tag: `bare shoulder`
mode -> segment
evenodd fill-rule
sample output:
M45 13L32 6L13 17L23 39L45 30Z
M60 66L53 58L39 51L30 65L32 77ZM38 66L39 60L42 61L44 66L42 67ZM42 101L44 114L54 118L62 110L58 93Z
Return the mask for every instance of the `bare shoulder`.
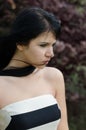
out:
M0 103L4 92L5 90L6 92L5 87L6 86L5 83L6 85L5 80L4 78L0 76Z
M65 90L64 79L63 73L58 69L53 67L45 67L45 71L44 74L45 78L55 89L55 91L61 91L59 90L63 91L62 90L64 91Z
M59 69L52 67L45 67L45 76L47 79L54 80L54 81L58 79L59 81L59 79L63 79L63 75L61 71Z
M5 86L9 85L7 83L7 79L6 81L5 77L0 76L0 93L4 90Z
M1 75L0 78L0 90L1 88L5 83L6 82L5 77L4 79Z
M1 93L7 90L7 89L11 83L12 82L10 78L3 76L5 77L1 76L0 77L0 93Z

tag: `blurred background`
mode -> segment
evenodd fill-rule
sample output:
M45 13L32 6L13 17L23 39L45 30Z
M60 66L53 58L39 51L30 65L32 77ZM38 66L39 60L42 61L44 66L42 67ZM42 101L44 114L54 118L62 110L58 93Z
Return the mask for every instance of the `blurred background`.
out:
M63 72L65 81L66 89L66 95L68 114L68 119L70 130L86 130L86 0L0 0L0 36L9 32L10 28L15 17L19 11L25 7L30 6L35 6L40 7L48 11L53 13L55 16L61 20L62 27L60 36L59 36L55 47L54 48L55 56L48 65L51 66L55 67L59 69Z

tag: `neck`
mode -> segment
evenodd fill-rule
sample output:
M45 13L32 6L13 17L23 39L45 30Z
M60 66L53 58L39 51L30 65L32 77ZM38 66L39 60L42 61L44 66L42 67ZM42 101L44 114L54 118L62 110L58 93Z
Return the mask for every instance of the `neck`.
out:
M6 68L14 67L19 68L29 66L31 65L26 61L20 59L14 58L12 59L11 60L7 67Z

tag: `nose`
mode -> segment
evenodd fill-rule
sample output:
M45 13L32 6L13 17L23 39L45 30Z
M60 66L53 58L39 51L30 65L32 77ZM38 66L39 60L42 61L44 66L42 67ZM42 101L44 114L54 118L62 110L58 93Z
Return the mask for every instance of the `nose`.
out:
M52 58L53 56L54 58L54 54L53 47L49 47L46 52L46 57Z

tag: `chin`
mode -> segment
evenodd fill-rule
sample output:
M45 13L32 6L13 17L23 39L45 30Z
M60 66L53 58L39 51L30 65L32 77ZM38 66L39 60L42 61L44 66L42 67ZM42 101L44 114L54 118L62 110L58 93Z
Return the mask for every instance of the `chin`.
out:
M41 66L36 66L36 68L40 69L44 69L42 68L46 67L46 65L39 65Z

